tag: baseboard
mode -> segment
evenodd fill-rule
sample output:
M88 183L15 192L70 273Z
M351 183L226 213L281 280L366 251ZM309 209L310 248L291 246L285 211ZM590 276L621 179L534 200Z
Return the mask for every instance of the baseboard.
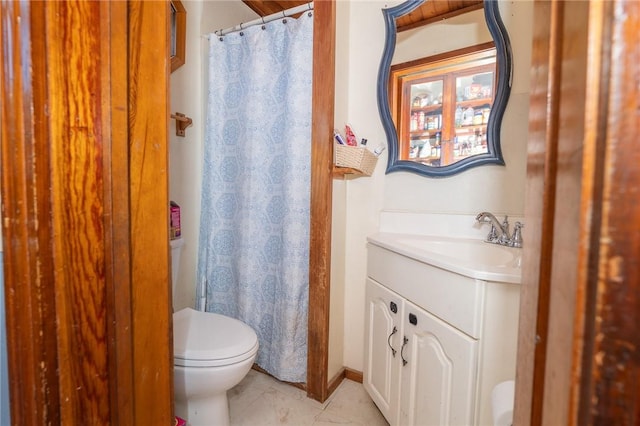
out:
M333 393L344 379L345 377L345 368L343 368L330 380L329 380L327 388L327 398Z
M361 383L363 382L363 373L359 371L345 367L344 367L329 381L327 389L327 396L330 396L337 388L344 379L346 379Z
M359 371L345 367L344 367L328 382L327 391L327 398L333 393L342 382L345 378L359 383L363 383L363 373ZM306 383L301 383L283 382L303 390L306 390ZM272 376L269 373L254 363L252 369L267 375Z
M348 368L344 367L345 378L359 383L363 383L363 372L355 370Z

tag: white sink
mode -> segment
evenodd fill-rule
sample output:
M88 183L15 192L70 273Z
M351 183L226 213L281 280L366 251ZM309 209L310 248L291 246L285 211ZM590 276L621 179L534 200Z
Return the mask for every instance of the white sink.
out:
M498 282L521 283L521 261L522 249L507 247L489 243L479 240L460 238L436 237L417 235L386 233L378 233L367 238L370 243L416 260L472 278Z

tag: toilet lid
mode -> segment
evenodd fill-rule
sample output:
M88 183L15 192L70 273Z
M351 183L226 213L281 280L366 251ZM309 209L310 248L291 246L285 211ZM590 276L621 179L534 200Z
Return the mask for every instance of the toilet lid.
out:
M258 346L258 339L253 329L239 320L215 313L203 312L189 308L185 308L173 314L174 345L174 364L184 366L217 366L235 364L256 354Z

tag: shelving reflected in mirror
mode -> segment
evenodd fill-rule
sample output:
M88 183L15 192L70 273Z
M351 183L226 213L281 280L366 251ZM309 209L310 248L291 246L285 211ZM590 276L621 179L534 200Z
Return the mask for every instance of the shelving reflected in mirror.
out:
M484 44L398 65L391 66L391 110L398 137L398 155L400 160L410 160L434 167L447 166L474 155L488 153L487 128L495 90L495 47L491 42Z
M410 0L397 6L383 10L387 29L387 39L379 71L378 86L378 106L388 140L389 154L387 173L402 170L435 177L445 177L482 164L503 164L500 141L500 125L510 91L511 55L508 38L500 17L497 0L488 0L469 6L471 2L457 2L464 10L454 10L456 2L447 2L449 10L434 11L435 5L443 3L432 0ZM425 17L430 12L432 18L420 23L415 17ZM407 26L407 17L414 18Z

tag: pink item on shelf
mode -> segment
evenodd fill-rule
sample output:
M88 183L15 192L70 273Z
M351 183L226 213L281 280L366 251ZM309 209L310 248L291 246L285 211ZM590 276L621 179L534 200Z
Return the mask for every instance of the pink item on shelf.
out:
M347 145L352 146L358 146L358 141L355 134L353 130L349 124L348 123L345 127L346 143Z
M185 420L181 418L176 416L174 426L186 426L186 422Z
M181 235L180 212L180 208L178 204L173 201L170 201L170 239L173 240L179 238Z

